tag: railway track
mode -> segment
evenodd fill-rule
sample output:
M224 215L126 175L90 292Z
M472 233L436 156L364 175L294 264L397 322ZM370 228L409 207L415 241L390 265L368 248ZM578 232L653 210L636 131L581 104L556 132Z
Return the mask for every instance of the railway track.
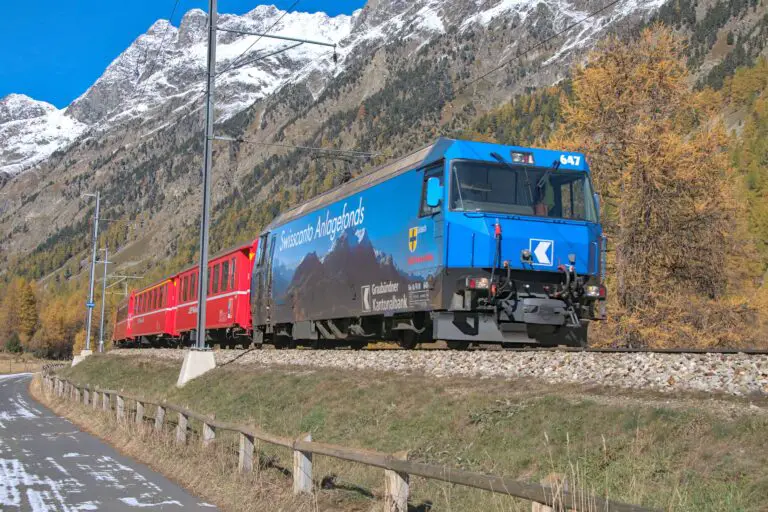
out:
M553 352L621 354L715 354L732 355L736 354L755 355L768 355L768 349L742 348L653 348L603 347L569 347L565 346L551 347L530 346L512 347L503 347L497 344L482 344L465 349L467 352L490 351L521 353L530 352L542 353ZM387 346L376 346L377 344L356 350L345 347L315 349L308 347L274 349L271 345L265 345L262 350L297 351L328 352L344 351L355 352L363 351L370 352L409 351L394 344L381 343ZM441 342L426 344L419 344L413 351L435 351L462 352L447 347ZM124 348L124 350L147 350L162 349L168 347L152 347L148 346L139 348ZM251 350L255 349L220 348L214 345L213 350L236 351Z
M512 352L576 352L599 353L643 353L666 354L735 354L758 355L768 355L768 350L764 349L715 348L710 349L698 348L663 348L659 349L649 348L612 348L608 347L602 348L557 347L521 347L519 348L505 348L500 350Z
M230 368L263 367L327 369L340 372L359 370L404 373L440 378L455 377L518 379L534 378L557 385L567 383L661 391L665 392L690 391L768 398L768 354L763 350L641 349L595 348L591 349L567 348L540 348L495 349L475 348L464 351L442 349L435 345L418 350L393 349L380 346L364 350L336 349L229 349L215 350L216 365ZM113 351L120 357L147 357L182 362L185 351L176 349L126 349Z

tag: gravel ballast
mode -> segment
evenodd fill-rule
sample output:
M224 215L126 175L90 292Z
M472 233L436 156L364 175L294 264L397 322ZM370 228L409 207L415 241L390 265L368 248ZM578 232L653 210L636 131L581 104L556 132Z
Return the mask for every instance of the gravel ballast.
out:
M344 370L351 369L423 374L439 377L516 378L534 378L553 383L573 383L659 391L694 391L723 393L740 396L752 394L768 395L768 356L739 354L681 354L570 352L547 351L539 352L400 350L354 351L350 350L265 350L219 350L215 352L218 366L226 363L269 367L280 366L327 368ZM117 349L109 353L121 356L145 356L181 361L186 351L173 349Z

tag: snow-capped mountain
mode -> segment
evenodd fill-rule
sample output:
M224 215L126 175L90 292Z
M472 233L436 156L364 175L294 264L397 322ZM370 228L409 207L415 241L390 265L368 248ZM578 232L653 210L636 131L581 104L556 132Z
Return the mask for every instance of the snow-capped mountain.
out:
M346 17L282 11L272 6L260 6L241 16L220 15L218 25L234 32L260 32L336 43L337 60L333 48L305 44L276 54L295 42L222 31L218 34L216 95L217 133L243 142L217 141L214 146L212 204L215 226L212 243L235 243L249 238L287 204L304 200L387 159L405 155L443 135L460 136L481 115L534 88L551 85L567 76L573 62L582 59L606 33L625 34L671 6L659 7L665 0L622 0L608 8L603 0L369 0L365 7ZM198 9L188 11L176 25L160 19L119 55L92 86L62 111L29 99L23 102L6 98L3 103L23 106L3 109L2 121L15 127L0 138L0 262L5 254L19 259L42 248L53 256L40 265L47 275L66 264L73 273L86 239L72 234L88 223L81 194L99 189L105 216L129 224L125 242L146 248L133 264L170 255L193 239L199 210L207 27L207 15ZM377 153L375 160L358 159L306 150L318 146ZM698 20L706 19L719 0L699 0ZM40 145L35 136L53 131L62 135ZM36 173L19 172L36 164Z
M268 32L273 35L302 38L337 43L338 62L332 60L334 50L328 47L304 44L280 53L273 54L296 43L229 32L219 32L217 52L218 73L216 99L218 121L226 120L259 100L277 92L288 83L305 83L316 98L332 77L340 75L351 66L361 66L382 46L404 44L413 52L445 34L497 28L509 32L500 53L493 60L508 58L594 11L599 6L590 0L543 0L535 3L525 0L370 0L366 6L352 15L329 16L323 13L285 12L273 6L261 5L242 16L220 14L218 25L226 29L247 32ZM207 14L198 9L186 12L177 28L165 20L157 21L110 64L100 78L82 95L61 111L47 104L16 95L3 98L2 104L24 104L3 110L1 130L0 170L12 175L43 161L56 150L64 148L82 134L97 138L117 125L140 123L149 131L199 107L204 94L207 35ZM551 65L590 45L605 31L618 21L651 12L666 0L625 0L566 34L549 53L547 64ZM550 73L542 82L553 81L563 73Z
M101 123L107 125L129 118L151 116L154 110L171 103L176 107L199 102L205 87L207 40L207 14L197 8L184 14L178 29L164 20L157 21L110 65L94 85L72 103L68 111L80 121L90 124ZM222 31L217 38L217 81L216 102L221 118L226 118L248 107L256 100L272 92L288 79L296 79L323 55L328 53L328 48L312 45L303 45L272 56L266 56L296 43ZM272 6L260 6L243 16L220 15L218 26L225 29L262 33L268 30L271 35L301 37L335 43L350 34L351 16L330 17L323 13L286 13Z
M49 103L38 101L21 94L11 94L0 100L0 170L10 174L15 174L42 161L58 149L70 143L84 130L86 126Z

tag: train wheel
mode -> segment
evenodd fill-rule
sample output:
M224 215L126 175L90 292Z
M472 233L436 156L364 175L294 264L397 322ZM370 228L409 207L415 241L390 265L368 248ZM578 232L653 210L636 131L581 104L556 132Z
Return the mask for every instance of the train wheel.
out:
M451 340L446 342L448 348L454 350L467 350L469 346L470 342L469 341Z
M318 350L325 349L329 348L329 343L327 340L321 339L316 339L309 342L309 346L313 349Z
M419 342L417 333L413 331L409 330L404 330L398 343L399 343L400 347L407 350L412 350L417 346Z
M278 335L273 335L273 340L272 342L275 348L279 350L288 347L289 343L293 341L290 337L286 336Z
M588 344L588 323L583 322L580 327L559 327L554 333L536 336L536 340L543 346L554 346L563 345L571 347L575 347L586 348Z

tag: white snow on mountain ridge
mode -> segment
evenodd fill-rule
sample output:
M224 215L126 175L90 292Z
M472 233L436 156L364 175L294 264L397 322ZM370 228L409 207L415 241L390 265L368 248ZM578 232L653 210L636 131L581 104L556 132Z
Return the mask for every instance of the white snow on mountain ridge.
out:
M14 174L35 165L49 156L59 148L69 143L85 130L86 126L66 114L64 110L60 110L48 103L35 100L24 95L12 94L0 99L0 141L4 141L0 147L0 170L10 174Z
M500 19L514 19L524 24L529 18L545 25L551 31L557 31L589 15L581 0L544 0L537 2L516 0L381 0L349 15L328 16L324 13L285 12L273 6L261 5L243 15L220 14L218 25L227 29L303 38L337 43L338 63L332 62L332 48L308 44L274 55L269 54L295 44L289 41L225 32L218 33L216 96L217 121L221 122L288 84L307 80L309 76L330 78L343 72L351 61L363 55L373 47L401 40L414 40L421 45L446 32L450 25L466 31L474 26L488 26ZM138 119L148 132L200 107L204 97L207 44L207 14L199 9L193 9L184 14L177 28L165 20L159 20L110 63L100 78L64 110L27 98L23 100L13 95L0 100L0 171L14 174L38 163L85 133L95 138L119 125ZM667 0L625 0L572 30L547 62L552 64L567 53L592 43L608 24L638 12L646 13L661 6ZM319 94L325 86L324 81L313 79L312 94ZM530 17L538 10L546 12L545 16Z

